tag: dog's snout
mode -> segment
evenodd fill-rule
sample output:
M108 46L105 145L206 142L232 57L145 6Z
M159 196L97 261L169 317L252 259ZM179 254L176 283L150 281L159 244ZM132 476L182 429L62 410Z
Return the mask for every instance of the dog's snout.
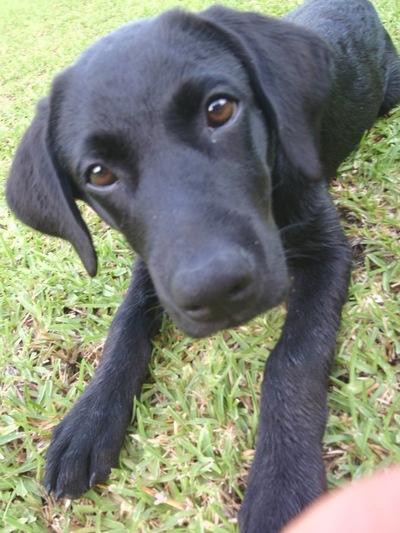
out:
M253 283L255 276L255 268L252 261L240 247L231 249L216 251L212 256L205 257L204 260L196 258L192 261L184 263L174 274L171 286L171 295L177 308L193 320L206 322L213 321L235 314L251 296Z

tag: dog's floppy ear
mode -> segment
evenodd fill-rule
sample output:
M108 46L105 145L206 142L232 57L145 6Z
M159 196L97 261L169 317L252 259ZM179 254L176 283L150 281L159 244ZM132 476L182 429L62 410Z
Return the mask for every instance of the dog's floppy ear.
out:
M46 139L50 112L50 101L48 97L39 102L36 114L31 125L26 132L17 150L8 178L6 188L6 195L9 206L22 221L41 232L60 237L69 241L73 244L86 269L91 276L96 275L97 261L90 234L75 203L71 187L66 177L55 165Z
M252 87L260 106L273 121L280 148L291 166L312 180L323 179L323 171L318 152L318 139L319 123L323 106L331 86L329 67L331 55L328 47L324 41L311 31L284 20L265 17L256 13L239 12L220 6L215 6L200 14L213 25L216 32L222 33L221 38L233 53L237 55L247 70Z

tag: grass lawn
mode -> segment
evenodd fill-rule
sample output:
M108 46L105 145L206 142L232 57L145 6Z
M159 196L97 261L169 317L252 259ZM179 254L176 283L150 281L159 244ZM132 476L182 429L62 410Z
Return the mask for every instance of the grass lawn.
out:
M102 532L115 531L163 532L236 532L236 517L254 452L260 384L264 363L279 335L285 308L278 308L240 328L195 341L182 335L167 319L155 343L152 376L136 407L137 420L127 435L121 457L121 470L114 470L109 482L74 502L49 498L40 484L51 431L80 394L96 368L109 325L128 285L133 256L123 239L84 207L99 255L100 269L97 277L90 280L69 244L31 231L10 215L2 193L0 199L0 374L0 530L6 532ZM400 204L400 109L376 126L356 153L342 167L332 189L354 252L353 280L337 346L337 359L332 372L329 396L330 417L323 445L329 482L332 488L400 460ZM127 21L152 15L176 4L197 10L210 4L204 0L144 0L0 0L0 178L2 187L17 143L30 122L36 101L47 92L52 77L96 38ZM398 0L375 0L375 5L395 41L400 45L400 5ZM293 0L245 1L225 2L232 7L279 15L299 3Z

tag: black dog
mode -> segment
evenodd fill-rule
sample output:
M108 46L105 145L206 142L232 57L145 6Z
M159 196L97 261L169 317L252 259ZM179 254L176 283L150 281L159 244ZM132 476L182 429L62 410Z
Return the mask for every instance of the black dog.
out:
M115 465L132 412L132 398L139 395L150 361L152 336L158 331L162 306L184 331L196 337L241 324L287 298L287 317L280 340L268 359L263 386L257 450L240 516L242 532L274 533L326 488L320 444L326 422L326 389L342 306L346 297L350 267L349 249L327 189L327 182L378 116L387 113L400 99L400 62L390 39L368 0L311 0L281 21L215 6L197 15L174 10L160 16L124 26L93 45L54 81L50 96L39 103L37 114L18 149L7 185L7 201L21 219L38 230L70 240L91 276L96 273L96 257L91 238L74 201L82 198L108 222L121 231L139 255L128 293L112 324L98 372L73 409L56 428L48 453L45 487L57 496L78 497L100 480L104 480Z

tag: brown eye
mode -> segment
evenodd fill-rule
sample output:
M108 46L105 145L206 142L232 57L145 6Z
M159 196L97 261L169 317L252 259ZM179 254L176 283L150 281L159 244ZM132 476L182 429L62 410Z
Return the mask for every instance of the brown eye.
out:
M88 182L93 185L102 187L103 186L108 186L116 182L117 178L113 172L109 169L102 165L98 164L90 167L87 174L88 178Z
M208 126L212 128L216 128L223 125L229 121L235 114L237 110L237 102L227 97L220 97L208 103L207 112L207 118Z

